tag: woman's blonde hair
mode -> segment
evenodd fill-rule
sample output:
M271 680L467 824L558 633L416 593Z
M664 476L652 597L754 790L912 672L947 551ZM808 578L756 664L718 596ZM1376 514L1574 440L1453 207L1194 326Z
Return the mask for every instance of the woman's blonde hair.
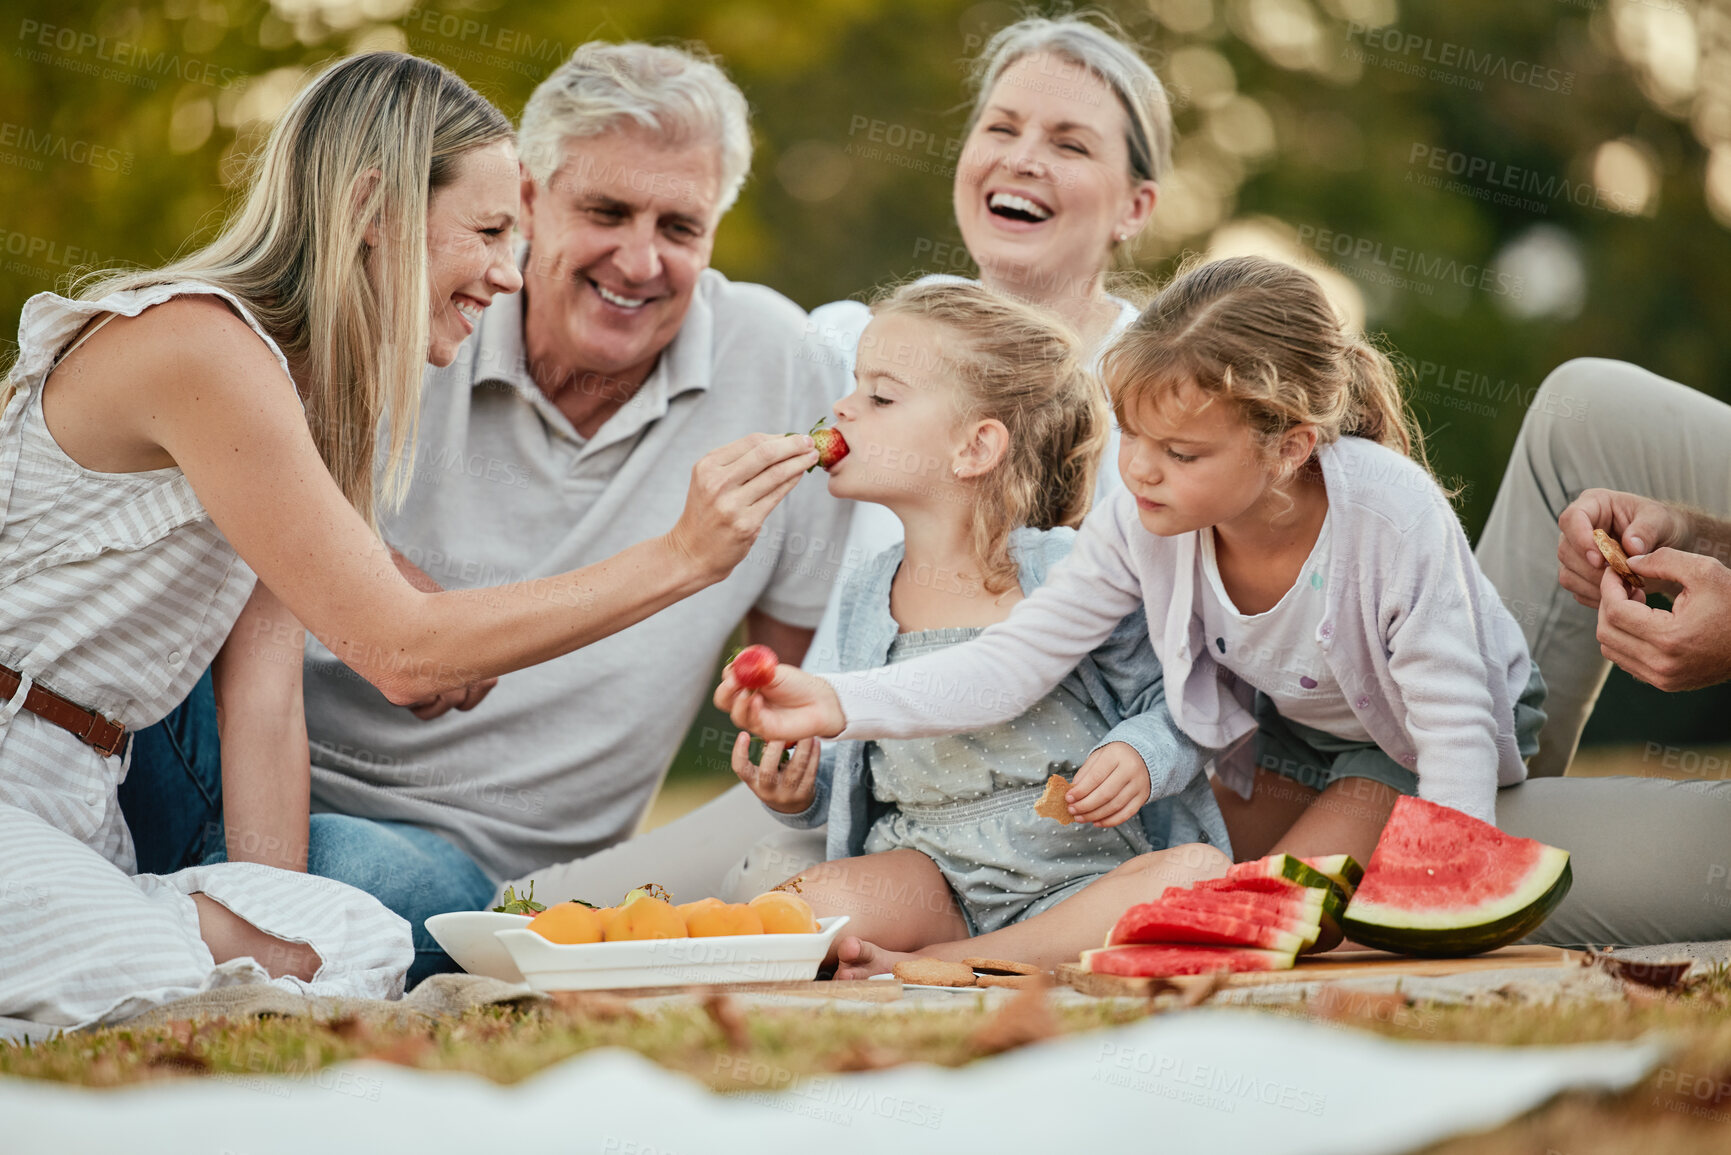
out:
M1042 529L1079 525L1092 503L1096 473L1108 436L1109 411L1102 386L1089 367L1079 337L1062 322L1046 312L968 281L912 282L872 304L873 316L905 315L941 324L961 338L961 355L947 359L932 373L953 385L958 425L995 418L1008 430L1008 449L998 465L978 480L978 498L972 509L972 546L986 590L995 596L1018 585L1018 565L1007 547L1013 530L1026 526Z
M427 214L431 193L457 179L459 159L473 150L514 136L508 119L453 73L435 63L400 53L370 52L341 60L303 88L274 127L258 156L241 206L210 244L157 270L96 273L78 293L83 301L171 281L196 280L228 290L246 305L297 368L309 427L328 470L350 503L373 523L375 460L381 418L389 421L384 501L399 503L412 463L419 395L429 342ZM364 240L369 227L377 227L380 242L375 248Z
M1342 322L1316 278L1292 265L1256 255L1188 264L1154 299L1103 355L1102 368L1119 426L1133 429L1133 413L1147 402L1164 407L1186 383L1208 398L1221 398L1234 405L1249 425L1266 455L1293 426L1316 425L1319 445L1350 435L1379 442L1429 467L1421 432L1406 405L1398 373L1388 356Z

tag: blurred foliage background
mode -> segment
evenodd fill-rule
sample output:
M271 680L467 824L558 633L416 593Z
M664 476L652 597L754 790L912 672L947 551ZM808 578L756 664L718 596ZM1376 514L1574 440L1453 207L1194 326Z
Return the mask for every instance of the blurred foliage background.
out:
M1460 510L1471 534L1481 527L1533 390L1555 364L1580 355L1624 358L1725 399L1731 344L1719 338L1731 272L1731 0L1111 0L1101 5L1119 20L1172 90L1177 119L1176 165L1134 266L1152 286L1187 252L1280 251L1321 271L1339 302L1405 356L1438 471L1465 484ZM752 179L720 230L714 264L731 277L766 282L808 307L921 271L969 269L950 210L950 179L963 122L965 59L1022 9L967 0L424 0L8 0L0 75L0 310L10 319L31 293L63 285L80 266L159 262L208 235L229 202L243 159L306 76L337 55L376 47L413 51L451 66L514 118L537 82L576 45L589 38L700 41L717 54L752 102L757 149ZM1617 673L1587 735L1588 742L1724 742L1725 692L1663 696ZM726 773L724 761L701 757L695 729L675 773Z

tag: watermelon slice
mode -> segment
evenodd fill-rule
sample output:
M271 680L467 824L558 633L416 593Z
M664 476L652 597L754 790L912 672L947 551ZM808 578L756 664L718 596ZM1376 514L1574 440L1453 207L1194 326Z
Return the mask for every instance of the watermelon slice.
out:
M1293 858L1298 867L1319 880L1313 884L1296 882L1283 876L1249 875L1228 875L1223 878L1199 881L1191 887L1197 891L1257 892L1302 895L1307 891L1314 891L1322 895L1324 914L1338 919L1347 904L1340 889ZM1259 863L1243 863L1231 868L1235 870L1242 866L1255 866Z
M1157 977L1204 974L1222 970L1237 972L1283 970L1292 968L1295 956L1290 952L1265 949L1174 945L1122 945L1084 951L1081 956L1081 968L1091 973L1135 977Z
M1274 894L1299 897L1303 901L1321 901L1322 915L1317 940L1305 949L1305 954L1330 950L1344 941L1340 921L1347 903L1338 887L1330 885L1307 886L1283 877L1251 876L1229 877L1198 882L1191 888L1197 892L1223 892L1240 896L1247 894Z
M1304 937L1304 948L1312 946L1318 938L1323 917L1320 899L1308 905L1278 895L1237 892L1193 892L1170 888L1155 905L1172 910L1189 910L1204 914L1218 914L1297 933ZM1146 940L1126 938L1119 941L1129 942Z
M1368 946L1410 955L1452 957L1478 954L1516 941L1539 927L1567 893L1572 880L1569 853L1536 841L1514 837L1464 813L1414 797L1402 796L1396 803L1342 924L1350 939Z
M1326 890L1293 886L1281 890L1224 888L1197 889L1173 886L1166 888L1161 897L1162 902L1223 903L1251 906L1276 913L1308 920L1321 915L1325 910ZM1254 880L1259 884L1264 880Z
M1225 877L1229 879L1252 878L1281 878L1309 887L1327 888L1337 892L1343 904L1347 894L1337 883L1303 861L1289 854L1277 854L1250 862L1236 864L1229 868Z
M1364 876L1364 869L1351 855L1340 854L1299 859L1337 885L1349 901Z
M1107 944L1166 941L1132 931L1138 919L1174 916L1231 919L1300 935L1306 947L1314 941L1320 929L1321 915L1319 909L1307 915L1282 912L1264 904L1236 901L1230 897L1218 898L1211 895L1159 899L1130 909L1141 912L1132 920L1129 910L1119 921L1123 934L1115 929Z
M1107 938L1106 946L1128 944L1196 944L1251 947L1284 951L1294 954L1307 943L1303 935L1268 924L1217 913L1146 903L1133 906L1122 916Z

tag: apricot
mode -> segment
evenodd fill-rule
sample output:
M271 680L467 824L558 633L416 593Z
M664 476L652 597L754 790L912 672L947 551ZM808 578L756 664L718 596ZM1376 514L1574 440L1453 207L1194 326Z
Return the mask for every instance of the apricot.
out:
M770 891L751 899L749 905L760 917L765 933L817 933L820 928L811 907L798 895L785 891Z
M711 907L727 905L717 897L706 897L695 901L675 905L675 910L689 922L695 912Z
M694 937L706 937L730 935L759 935L765 933L763 920L750 905L741 903L730 904L718 902L694 913L687 920L688 933Z
M678 910L660 898L638 897L613 911L605 918L604 937L606 941L659 939L685 937L687 933L685 921Z
M603 941L604 920L601 912L572 901L568 901L551 906L531 919L527 926L551 942L561 944L577 944Z

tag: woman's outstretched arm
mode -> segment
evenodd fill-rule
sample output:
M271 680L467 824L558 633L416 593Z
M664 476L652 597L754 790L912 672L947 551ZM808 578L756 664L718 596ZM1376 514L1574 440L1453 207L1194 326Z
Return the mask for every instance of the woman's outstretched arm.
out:
M764 520L816 459L808 438L752 435L710 452L694 468L686 508L676 524L603 561L566 574L500 587L430 593L417 590L399 573L383 543L343 497L316 450L296 395L268 348L243 321L214 305L176 301L146 312L126 326L126 340L114 347L125 357L127 392L116 395L114 420L133 423L137 435L161 446L183 471L213 520L285 608L343 660L397 704L553 658L616 632L725 577L749 550Z

